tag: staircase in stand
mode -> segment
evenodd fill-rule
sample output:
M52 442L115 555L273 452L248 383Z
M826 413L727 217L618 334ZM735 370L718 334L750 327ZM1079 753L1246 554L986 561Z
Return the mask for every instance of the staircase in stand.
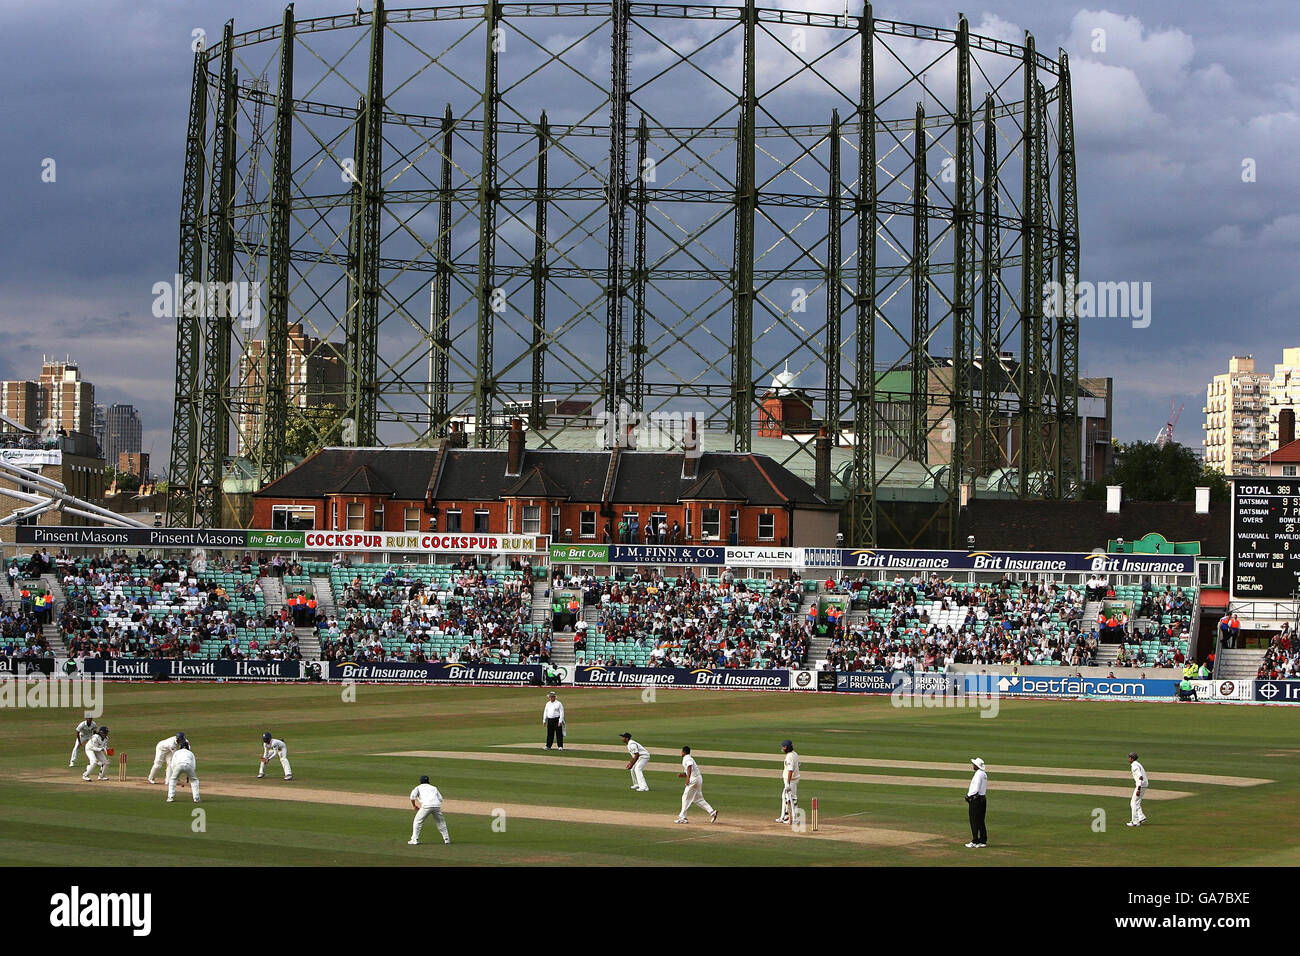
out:
M282 579L278 577L267 576L257 579L262 592L266 612L273 614L277 614L285 607L285 592Z
M1234 649L1226 648L1219 651L1215 661L1215 678L1230 680L1251 680L1255 678L1266 654L1264 649Z
M337 617L337 612L330 577L321 575L313 575L310 579L318 607L318 612L323 613L328 618Z
M66 602L66 595L61 585L54 575L49 572L41 576L41 582L46 588L54 599L54 603L50 613L50 623L43 624L43 636L56 658L67 658L68 650L62 639L58 622Z
M321 659L321 647L316 628L308 626L295 626L294 632L299 644L299 650L304 660L316 661Z

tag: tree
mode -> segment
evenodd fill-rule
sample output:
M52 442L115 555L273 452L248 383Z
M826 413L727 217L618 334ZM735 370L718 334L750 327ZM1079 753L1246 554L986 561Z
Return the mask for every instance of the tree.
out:
M1221 503L1230 500L1230 485L1223 474L1203 467L1188 447L1171 441L1161 446L1154 443L1141 441L1121 445L1117 453L1115 467L1102 479L1084 484L1083 497L1089 500L1105 499L1107 485L1124 485L1124 498L1136 501L1190 501L1194 499L1194 489L1199 486L1209 486L1212 502Z
M309 456L323 447L342 444L343 412L335 406L330 404L303 408L289 408L287 417L284 448L286 456L303 458Z
M142 484L141 476L119 471L111 465L105 465L105 487L111 486L116 478L118 492L133 494L138 492Z

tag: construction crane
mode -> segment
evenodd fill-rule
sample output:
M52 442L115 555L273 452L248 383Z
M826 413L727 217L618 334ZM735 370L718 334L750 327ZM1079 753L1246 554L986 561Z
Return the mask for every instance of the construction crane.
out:
M1175 427L1186 405L1179 404L1175 412L1175 404L1176 400L1172 400L1168 420L1158 433L1155 439L1155 445L1162 448L1168 443L1174 441L1174 433Z

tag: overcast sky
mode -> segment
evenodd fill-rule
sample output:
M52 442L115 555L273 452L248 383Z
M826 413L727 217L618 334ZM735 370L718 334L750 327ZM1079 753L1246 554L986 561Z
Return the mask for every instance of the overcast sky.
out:
M1100 9L1052 0L994 0L965 8L975 32L1016 38L1027 28L1049 56L1062 46L1070 53L1074 82L1084 278L1099 281L1135 280L1152 283L1151 323L1144 329L1114 318L1083 323L1082 373L1116 378L1116 434L1123 440L1152 439L1165 420L1171 399L1187 405L1176 437L1199 446L1205 382L1235 353L1251 353L1269 370L1286 345L1300 345L1294 304L1300 291L1300 15L1293 0L1223 4L1136 0ZM97 401L137 404L156 470L166 468L173 388L174 329L151 314L151 286L175 272L182 150L190 83L192 29L216 36L229 16L240 30L277 23L283 7L232 0L102 0L81 4L0 0L0 183L0 332L0 378L35 378L42 353L73 356L97 389ZM934 25L954 25L958 9L951 3L880 0L876 16ZM352 11L345 0L298 0L298 18ZM777 5L840 12L842 3L782 1ZM1106 30L1106 53L1092 52L1093 30ZM42 182L42 161L56 160L56 182ZM1243 181L1243 161L1253 159L1254 182Z

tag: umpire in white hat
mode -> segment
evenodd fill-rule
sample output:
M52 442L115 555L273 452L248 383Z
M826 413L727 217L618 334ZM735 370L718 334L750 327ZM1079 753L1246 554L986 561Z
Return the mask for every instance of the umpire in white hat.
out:
M972 838L965 846L969 848L982 848L987 846L987 834L985 826L986 809L987 775L984 762L980 757L970 759L975 770L965 798L968 805L968 812Z

